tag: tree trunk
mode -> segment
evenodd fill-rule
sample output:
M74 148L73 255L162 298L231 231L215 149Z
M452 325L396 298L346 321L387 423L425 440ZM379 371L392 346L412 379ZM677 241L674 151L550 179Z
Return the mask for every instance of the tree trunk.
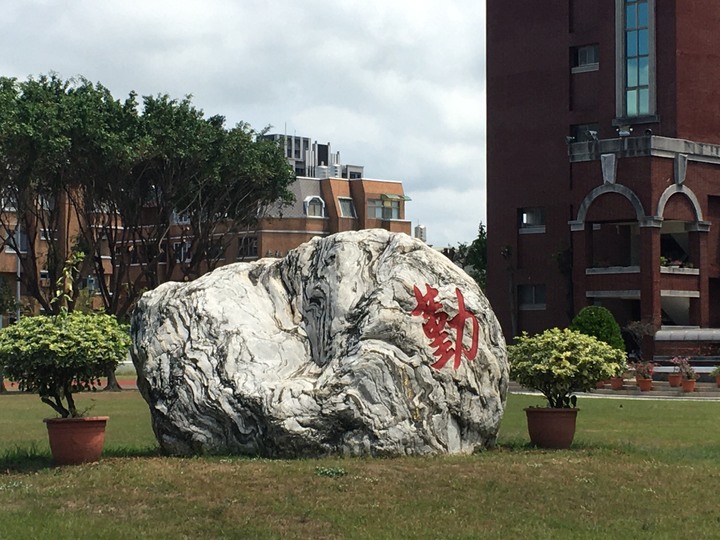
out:
M107 382L106 386L102 391L111 391L118 392L123 390L116 378L114 368L108 368L106 374L107 378Z

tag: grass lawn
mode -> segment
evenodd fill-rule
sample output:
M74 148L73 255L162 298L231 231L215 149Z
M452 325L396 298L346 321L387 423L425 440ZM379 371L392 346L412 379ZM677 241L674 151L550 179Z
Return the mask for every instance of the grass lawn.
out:
M136 391L82 395L82 403L95 406L91 413L109 415L105 457L100 463L59 469L51 467L42 417L51 411L33 395L0 395L0 538L374 538L720 538L720 506L715 494L720 488L720 432L717 428L720 402L581 399L576 444L571 451L542 451L528 447L523 406L543 404L540 397L510 396L497 449L472 456L454 457L381 459L264 460L239 457L170 458L157 455L146 406Z

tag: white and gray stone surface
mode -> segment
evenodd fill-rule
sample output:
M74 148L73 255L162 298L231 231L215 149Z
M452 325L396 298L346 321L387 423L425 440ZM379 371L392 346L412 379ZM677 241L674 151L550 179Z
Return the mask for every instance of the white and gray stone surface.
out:
M279 457L341 455L401 455L470 452L495 445L508 387L508 368L503 337L490 305L473 280L442 255L410 236L378 230L343 233L311 241L290 252L285 258L227 265L190 283L166 283L142 297L132 319L132 358L137 371L139 389L150 406L153 428L163 450L172 454L237 453ZM441 369L434 355L443 336L448 347L462 333L462 355L453 355ZM429 284L437 290L435 311L424 316L416 309ZM465 317L459 317L459 290L465 303ZM432 345L433 332L446 332ZM477 340L477 354L472 354L474 336Z

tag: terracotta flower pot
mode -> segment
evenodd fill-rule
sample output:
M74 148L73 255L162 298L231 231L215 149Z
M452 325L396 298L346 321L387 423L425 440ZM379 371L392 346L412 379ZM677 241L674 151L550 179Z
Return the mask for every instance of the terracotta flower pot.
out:
M683 379L682 382L682 386L683 392L694 392L695 390L696 380L694 379Z
M610 379L611 388L614 390L623 390L624 386L624 379L621 377L614 377Z
M719 387L720 389L720 375L718 376L716 376L716 383L717 387Z
M640 389L642 391L648 391L652 390L652 387L653 383L652 379L638 378L636 380L637 385Z
M531 407L525 409L527 419L530 441L538 447L554 449L569 449L572 443L576 427L577 408L539 408Z
M680 373L670 373L669 375L668 373L668 378L669 386L672 387L677 387L681 386L682 376Z
M103 450L106 424L109 417L105 416L98 417L62 418L45 419L48 431L49 440L53 461L57 465L72 465L98 461Z

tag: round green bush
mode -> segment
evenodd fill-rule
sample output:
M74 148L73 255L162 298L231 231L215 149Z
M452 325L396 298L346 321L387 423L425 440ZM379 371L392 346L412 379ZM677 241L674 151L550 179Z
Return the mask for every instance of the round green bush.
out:
M515 344L508 347L508 358L510 362L510 375L513 380L524 387L534 389L540 392L547 398L549 408L565 408L574 407L576 400L573 392L587 391L594 387L597 381L609 378L619 371L625 360L625 353L591 336L568 329L553 328L531 337L526 332L517 337Z
M569 328L587 335L592 336L604 342L617 349L624 351L625 347L620 327L611 313L607 308L600 306L585 306L575 317L572 321Z
M78 312L64 313L53 316L34 316L21 318L16 324L0 330L0 363L6 376L18 383L19 390L37 392L43 402L49 405L63 417L79 416L71 393L93 389L109 368L113 369L126 357L131 341L127 325L120 324L115 317L104 314L86 314Z

